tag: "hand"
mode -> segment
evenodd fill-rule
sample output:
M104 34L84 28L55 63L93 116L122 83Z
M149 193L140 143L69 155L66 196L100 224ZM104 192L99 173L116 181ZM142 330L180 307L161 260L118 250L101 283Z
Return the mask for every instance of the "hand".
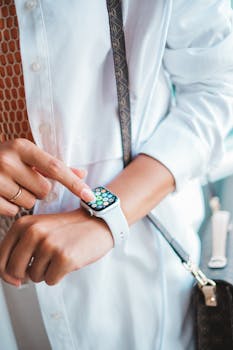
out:
M28 277L35 282L45 281L49 285L53 285L57 283L67 274L96 261L106 254L113 246L113 239L109 229L105 223L101 219L90 217L87 212L82 209L80 209L67 213L31 216L25 216L16 221L0 245L0 277L8 283L18 286Z
M73 170L69 168L61 161L42 150L33 143L25 139L15 139L15 140L0 144L0 214L8 216L13 216L17 214L20 206L29 209L34 206L36 199L44 199L51 189L51 184L47 178L55 180L61 183L76 195L87 201L93 200L93 194L88 186L80 180L85 176L85 172L77 169ZM21 194L14 200L12 200L17 193ZM21 187L22 193L18 192Z

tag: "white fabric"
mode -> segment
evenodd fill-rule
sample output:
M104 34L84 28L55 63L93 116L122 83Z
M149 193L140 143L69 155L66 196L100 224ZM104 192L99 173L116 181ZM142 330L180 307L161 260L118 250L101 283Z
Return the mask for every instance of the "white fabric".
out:
M184 185L189 180L198 176L217 163L222 153L222 139L232 123L232 75L233 65L232 14L229 1L219 0L194 1L180 0L123 0L124 22L130 77L130 87L132 110L132 142L134 155L143 152L157 158L168 167L175 176L178 192L167 197L155 210L156 214L197 261L199 256L199 243L191 224L200 222L200 193L197 185L193 184L191 191ZM32 6L25 6L24 0L16 0L20 29L22 54L29 118L34 138L40 147L63 160L72 167L86 167L89 173L87 181L92 187L105 184L122 170L122 155L116 93L105 0L56 0L34 0ZM43 319L52 348L56 350L151 350L192 349L193 343L189 310L190 292L193 281L164 241L147 220L142 220L131 227L130 234L125 253L119 256L114 249L98 262L69 275L57 286L49 287L43 283L36 286ZM58 184L54 184L53 193L49 201L37 202L36 213L46 213L71 210L79 205L79 200ZM176 85L177 105L170 106L170 77ZM11 336L11 324L3 330L0 326L0 338L4 345ZM1 322L11 322L4 308L1 312ZM37 325L32 316L29 332L37 332ZM7 350L15 350L14 343L9 341ZM193 193L191 206L189 193ZM26 302L25 308L31 308Z
M111 209L103 214L103 215L99 216L97 212L97 216L101 217L107 224L109 227L114 239L114 247L120 249L120 250L124 249L125 242L127 241L129 234L129 227L128 223L119 203L119 206L115 207L114 209L110 208Z

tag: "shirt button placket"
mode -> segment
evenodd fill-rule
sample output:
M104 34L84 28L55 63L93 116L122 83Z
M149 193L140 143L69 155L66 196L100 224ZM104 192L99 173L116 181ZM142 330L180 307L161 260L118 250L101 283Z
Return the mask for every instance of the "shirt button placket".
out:
M38 1L34 0L29 0L24 3L24 10L29 15L24 17L24 21L28 20L28 24L32 29L32 34L28 37L32 40L30 45L28 39L24 41L24 45L27 45L25 52L25 60L28 68L27 73L27 77L33 88L34 98L36 99L35 108L33 103L29 104L30 112L34 119L31 123L44 150L51 151L51 139L53 139L53 133L51 111L49 108L52 102L52 94L50 90L49 79L49 69L47 59L48 54L46 40L46 32L43 23L43 13ZM36 284L37 293L46 330L51 343L52 348L59 350L75 350L68 320L66 318L66 311L63 303L62 294L60 286L51 288L45 285ZM48 202L55 202L58 197L58 193L52 190L47 199ZM40 111L44 108L45 110L44 116ZM55 149L56 147L56 142L53 142ZM40 94L36 93L40 90ZM51 154L55 155L52 151ZM29 91L29 97L31 92ZM42 118L44 118L44 123Z

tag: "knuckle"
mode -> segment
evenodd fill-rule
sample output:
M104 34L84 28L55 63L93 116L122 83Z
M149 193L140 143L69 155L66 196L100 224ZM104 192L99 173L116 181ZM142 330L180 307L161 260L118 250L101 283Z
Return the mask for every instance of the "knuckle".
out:
M25 240L36 242L37 241L43 237L44 237L45 233L45 231L41 225L37 223L36 223L31 226L25 231L24 236Z
M5 152L0 152L0 168L5 170L6 169L10 167L12 167L14 161L13 161L11 153L8 151L3 151Z
M63 265L63 266L70 262L70 260L69 256L66 252L65 249L62 249L56 248L55 253L55 258L57 262L59 265Z
M67 270L74 271L72 270L77 270L81 267L77 266L77 261L73 258L72 254L70 254L64 249L56 249L55 253L55 257L58 265L61 266Z
M12 141L12 149L18 153L21 152L19 153L23 152L30 147L31 142L28 140L24 138L16 138L16 139Z
M15 206L16 207L6 208L0 208L0 214L5 216L12 217L16 216L19 211L19 207Z
M23 231L21 236L25 241L27 243L31 241L35 241L35 237L36 233L34 229L31 227L27 229L24 232Z
M28 221L30 217L29 215L25 215L21 217L15 222L14 226L15 225L19 226L17 227L22 227L26 225L27 223L28 225Z
M20 209L18 206L15 206L11 208L11 212L13 216L16 216L18 213Z
M49 193L51 189L52 185L49 181L43 181L40 185L40 192L38 196L39 196L39 199L42 199L46 197Z
M56 178L60 177L61 173L62 165L63 164L59 159L53 158L49 161L48 167L48 171L49 175Z
M53 251L54 248L52 243L49 239L45 239L42 243L40 247L39 248L39 253L42 255L49 253L52 251Z
M85 183L84 183L80 180L77 178L73 181L72 180L71 187L71 191L77 192L75 191L80 191L86 187Z
M30 197L32 198L28 198L24 206L26 210L27 209L32 209L34 206L36 202L36 198L34 197Z
M39 250L39 254L43 256L47 256L48 253L54 256L54 253L55 255L57 249L56 247L57 241L55 236L50 234L45 234L38 247Z

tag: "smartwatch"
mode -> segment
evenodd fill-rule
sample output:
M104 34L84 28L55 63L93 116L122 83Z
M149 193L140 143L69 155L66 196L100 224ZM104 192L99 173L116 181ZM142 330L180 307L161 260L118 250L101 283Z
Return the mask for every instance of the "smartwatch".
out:
M92 190L96 198L94 201L88 202L81 200L81 206L89 212L91 216L95 216L104 220L109 227L113 237L114 241L114 246L118 246L126 242L129 232L129 227L126 219L122 211L120 204L120 199L113 193L105 187L101 186L95 188Z

